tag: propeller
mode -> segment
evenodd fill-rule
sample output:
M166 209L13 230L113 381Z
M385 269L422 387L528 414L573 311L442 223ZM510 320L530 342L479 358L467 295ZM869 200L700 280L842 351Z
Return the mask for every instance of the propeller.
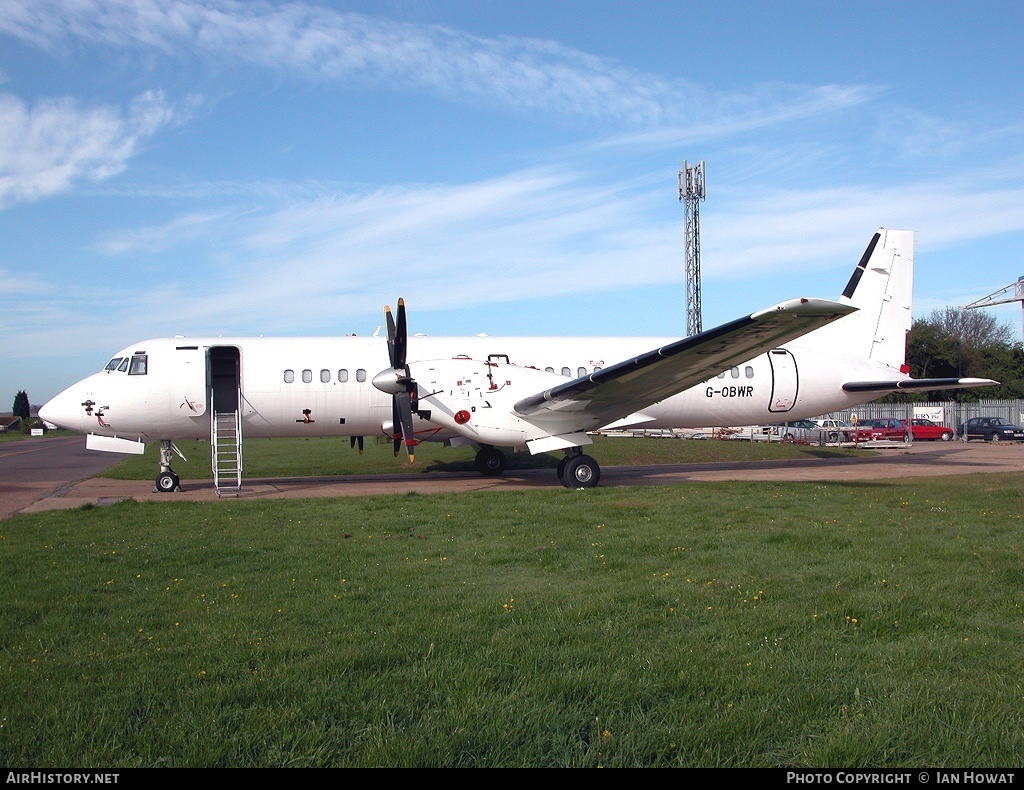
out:
M350 439L350 446L354 449L358 445L359 454L363 454L364 450L364 436L351 436Z
M396 458L404 442L410 462L414 461L414 446L420 442L414 437L413 422L412 418L417 398L417 385L412 377L406 360L407 350L407 325L404 299L399 298L397 306L397 319L393 315L389 306L385 306L388 351L391 367L374 377L373 383L378 389L393 395L392 420L392 435Z

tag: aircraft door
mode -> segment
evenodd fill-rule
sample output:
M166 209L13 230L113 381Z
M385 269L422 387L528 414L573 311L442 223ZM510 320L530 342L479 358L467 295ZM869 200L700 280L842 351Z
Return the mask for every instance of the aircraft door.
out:
M197 417L206 413L208 397L203 355L198 346L190 345L176 345L172 354L164 361L164 357L151 361L150 374L160 378L162 393L165 386L172 397L161 396L160 400L168 410L167 417L176 420L181 417Z
M798 392L798 373L795 358L787 349L779 348L768 352L772 373L772 391L769 406L769 412L786 412L792 409L795 405Z
M238 348L233 346L222 347L211 347L208 352L208 370L211 401L214 413L233 413L239 410L240 366L240 352Z

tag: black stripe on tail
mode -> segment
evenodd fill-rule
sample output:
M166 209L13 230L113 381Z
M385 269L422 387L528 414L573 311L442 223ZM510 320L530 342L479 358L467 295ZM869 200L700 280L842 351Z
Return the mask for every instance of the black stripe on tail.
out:
M880 239L880 234L876 232L866 249L859 263L855 269L846 287L843 292L842 296L851 299L871 257L876 246Z

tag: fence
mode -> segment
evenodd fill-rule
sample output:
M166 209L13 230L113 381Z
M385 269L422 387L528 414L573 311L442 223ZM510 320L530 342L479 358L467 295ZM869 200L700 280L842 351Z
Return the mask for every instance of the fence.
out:
M838 419L851 423L855 414L858 421L884 418L907 419L923 417L956 430L968 419L975 417L1001 417L1016 425L1024 424L1024 400L1018 399L1008 400L986 400L970 403L947 402L885 403L869 403L854 408L820 416Z

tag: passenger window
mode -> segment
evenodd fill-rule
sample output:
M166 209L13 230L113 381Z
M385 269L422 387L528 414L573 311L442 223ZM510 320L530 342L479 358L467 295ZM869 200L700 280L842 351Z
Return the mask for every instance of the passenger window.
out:
M581 377L586 375L587 372L585 367L579 367L577 371L577 377Z
M349 375L347 369L339 369L338 374L338 382L344 383L348 381Z
M724 379L725 376L725 372L723 372L717 375L718 380L719 379Z
M113 371L117 369L121 362L123 358L112 358L107 364L104 369L108 371Z
M553 373L555 372L553 367L549 366L545 368L545 370L546 372Z
M143 354L132 356L129 371L129 375L147 375L148 356Z
M571 372L569 368L564 366L561 370L561 374L566 377L571 377Z
M305 383L311 383L312 379L312 371L309 369L304 369L302 372L302 381Z
M732 378L736 379L740 377L739 369L736 367L730 369L730 371Z
M366 382L366 373L365 369L357 369L356 374L356 378L357 382Z
M286 369L284 372L284 379L285 383L293 383L295 379L294 371L290 369Z
M745 367L745 376L749 379L754 377L754 372L753 367L749 365Z
M322 383L329 383L331 380L331 372L327 369L322 369L320 372L320 379Z

